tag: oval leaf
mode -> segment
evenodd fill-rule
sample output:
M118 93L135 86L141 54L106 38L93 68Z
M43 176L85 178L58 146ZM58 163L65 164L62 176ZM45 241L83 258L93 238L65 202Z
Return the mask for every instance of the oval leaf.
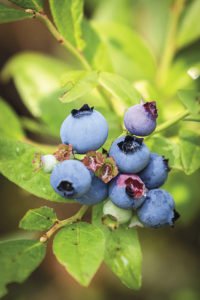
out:
M64 88L66 89L63 96L61 97L60 98L61 101L65 103L74 101L79 98L89 93L90 92L97 86L98 82L98 73L94 71L95 72L82 72L78 79L73 81L68 81L68 83L66 87Z
M43 198L47 200L58 202L69 202L69 200L61 197L56 193L54 191L50 184L50 175L44 172L43 170L35 171L35 168L32 162L36 153L41 153L40 149L28 144L18 141L7 139L4 137L0 137L0 172L7 178L22 188L36 196Z
M190 112L192 114L199 114L200 112L200 92L198 92L194 90L180 90L178 93L180 100L183 104Z
M180 133L180 148L181 160L183 165L183 169L186 174L190 175L200 168L200 135L194 132L189 131L185 131Z
M29 52L14 56L5 66L2 72L2 79L7 80L13 78L17 89L24 103L33 115L37 117L41 115L40 104L43 97L56 90L60 87L62 74L67 72L67 66L61 61L47 56L34 53L27 53Z
M183 167L181 161L180 152L180 148L178 143L174 143L169 137L167 138L160 136L154 136L147 140L147 144L151 150L151 151L159 154L163 156L165 156L166 159L169 159L169 164L170 168L181 170L183 170Z
M80 284L84 286L88 286L92 278L96 272L100 265L103 259L104 255L104 249L105 243L104 236L101 230L95 226L87 223L81 222L67 227L61 230L56 236L54 240L53 246L53 250L58 260L66 269Z
M200 1L198 0L193 0L195 1L191 1L189 6L184 16L181 24L180 27L177 39L177 43L179 47L182 47L187 45L191 43L200 37L200 21L199 17L200 5Z
M100 34L107 45L108 50L110 54L111 59L114 70L120 75L133 80L149 79L153 79L155 75L156 69L155 59L145 43L140 36L129 27L124 25L110 22L108 23L103 22L99 23L95 23L95 27Z
M0 298L7 293L6 285L12 282L16 282L21 283L35 270L42 261L45 255L46 249L45 245L37 241L29 240L15 240L9 241L0 242L0 264L1 268L0 275Z
M37 11L41 11L43 7L43 4L44 0L8 0L11 2L23 8L37 10Z
M83 39L82 38L82 31L81 27L83 15L83 0L64 0L62 1L50 0L50 6L54 21L59 31L65 39L71 43L71 44L79 49L83 49L85 44Z
M45 206L36 209L32 209L27 212L24 216L20 222L19 227L26 230L39 231L47 230L56 222L57 218L56 214L53 209Z
M124 114L124 110L129 106L133 105L137 103L141 100L141 95L137 91L131 84L131 83L122 77L116 74L112 73L105 72L101 72L99 78L99 84L112 95L114 99L113 102L119 114L122 115Z
M124 284L128 287L134 289L139 289L141 285L141 273L142 257L139 240L138 239L137 233L135 229L128 229L124 227L120 227L116 230L112 231L108 238L106 242L105 258L105 262L107 265L113 272L122 282Z
M5 103L1 97L0 99L0 113L1 111L0 118L0 134L5 136L8 137L19 139L23 138L24 136L23 130L21 126L20 122L17 115L12 109L6 102Z
M4 23L16 21L21 20L28 18L32 18L32 15L28 14L21 10L19 10L12 8L0 3L0 23Z

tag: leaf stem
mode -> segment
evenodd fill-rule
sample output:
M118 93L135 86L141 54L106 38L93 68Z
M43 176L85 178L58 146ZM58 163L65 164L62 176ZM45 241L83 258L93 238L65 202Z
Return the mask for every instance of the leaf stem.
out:
M184 110L184 111L178 114L173 118L168 121L164 122L163 124L159 125L153 134L155 134L162 131L167 129L179 122L179 121L183 119L187 116L188 116L190 112L188 110Z
M174 54L176 50L176 38L178 23L181 14L184 7L185 1L186 0L176 0L171 9L171 16L169 20L169 26L164 48L164 52L162 56L159 68L158 67L157 80L159 85L162 86L163 83L165 83L167 75L169 69L174 56Z
M92 68L82 53L77 49L67 40L62 36L48 17L44 12L37 12L31 9L27 9L26 12L29 13L33 14L33 17L37 18L43 22L58 42L62 45L75 56L82 65L84 68L84 69L88 71L92 71ZM112 102L109 97L108 97L104 91L104 90L99 87L97 87L97 89L99 93L106 101L109 107L112 111L115 111L115 108Z
M62 220L57 220L53 226L45 233L40 237L40 242L43 243L47 242L52 235L58 230L63 227L67 225L69 225L77 222L80 221L88 209L90 207L86 205L83 205L78 212L74 215L66 219Z
M76 57L86 70L91 70L91 66L90 65L85 58L83 54L65 39L58 31L54 25L48 17L44 12L37 12L33 10L29 9L27 9L26 12L28 13L32 13L34 17L40 20L45 24L48 29L60 44L62 45Z

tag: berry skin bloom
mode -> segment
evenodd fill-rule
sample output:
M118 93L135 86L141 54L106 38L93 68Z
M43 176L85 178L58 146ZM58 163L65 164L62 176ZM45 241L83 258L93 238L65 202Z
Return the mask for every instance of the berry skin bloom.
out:
M142 180L145 184L145 186L149 189L154 189L159 187L164 184L168 176L168 173L170 169L168 165L168 160L161 156L155 153L152 153L150 156L150 160L148 164L144 170L143 170L138 174Z
M79 198L76 198L76 199L79 203L89 205L93 205L98 203L106 199L108 195L108 185L106 184L100 179L94 175L92 177L92 182L90 188L84 195Z
M144 169L147 165L149 161L150 157L150 152L149 150L143 142L143 138L138 138L127 135L128 136L123 136L116 139L112 144L109 152L109 156L113 157L116 163L119 170L123 173L137 173Z
M156 126L156 119L158 115L157 112L156 103L157 102L153 101L152 102L148 102L135 105L129 108L125 114L124 119L124 123L127 130L132 134L139 136L147 136L153 132L155 130Z
M116 221L120 224L124 224L131 220L132 215L132 211L131 210L127 210L120 208L113 203L113 202L109 200L109 201L106 202L103 207L103 216L107 216L107 215L112 217L116 219Z
M66 198L74 198L79 197L86 193L90 188L92 180L89 170L79 161L77 160L67 160L57 164L54 168L50 178L50 182L54 190L63 197Z
M99 149L103 145L107 138L108 134L108 126L107 122L101 113L91 108L86 104L81 109L77 110L72 110L71 114L66 118L62 124L60 132L62 143L67 144L71 144L76 152L80 154L83 154L89 151Z
M157 228L168 225L173 226L175 221L178 219L179 215L175 210L175 205L174 201L172 197L169 193L164 190L160 189L153 189L153 190L148 191L146 199L144 203L141 208L139 208L137 212L139 220L140 220L142 224L146 227L150 227Z
M109 196L112 202L119 207L125 209L133 209L137 208L142 205L142 204L145 200L146 193L146 189L144 184L140 178L136 175L126 174L121 174L117 176L117 177L113 179L109 185Z

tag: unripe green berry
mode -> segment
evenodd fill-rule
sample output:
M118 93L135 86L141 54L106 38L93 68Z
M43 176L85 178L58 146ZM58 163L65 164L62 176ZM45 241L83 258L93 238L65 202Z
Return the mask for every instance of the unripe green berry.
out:
M127 210L120 208L115 205L114 205L112 201L109 200L104 204L103 209L103 215L109 215L115 218L118 223L121 224L127 223L131 218L132 216L132 212L131 210Z
M48 155L42 155L41 157L42 167L45 173L51 173L53 169L58 162L54 155L50 154L46 154Z

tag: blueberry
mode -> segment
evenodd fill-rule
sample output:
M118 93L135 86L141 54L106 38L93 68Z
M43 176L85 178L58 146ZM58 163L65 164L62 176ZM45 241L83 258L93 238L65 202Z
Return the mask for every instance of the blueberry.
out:
M103 207L103 216L107 216L108 215L115 218L118 223L121 224L127 223L131 219L132 215L132 211L131 210L127 210L120 208L113 203L113 202L109 200L109 201L106 202Z
M53 169L58 162L55 156L50 154L46 154L48 155L42 155L41 158L42 167L44 171L44 172L49 173L51 173Z
M145 186L149 189L154 189L159 187L164 184L168 176L169 168L168 164L168 160L161 156L155 153L152 153L150 156L150 160L146 168L143 170L138 174L142 180L145 184Z
M132 134L139 136L146 136L150 134L155 130L156 126L156 119L158 115L157 113L156 102L154 101L152 102L148 102L140 104L135 105L129 108L125 114L124 119L124 123L127 130Z
M89 171L80 161L76 160L67 160L57 164L54 168L50 178L50 182L55 191L63 197L68 198L74 198L79 197L86 193L90 188L92 179Z
M171 195L167 192L161 189L153 189L148 192L147 195L146 199L144 203L141 208L139 208L137 212L139 220L145 225L143 226L156 228L168 225L173 226L175 221L179 216L179 215L175 210L175 204L173 199Z
M101 113L97 111L85 104L81 109L77 110L72 110L71 114L66 118L62 124L60 132L62 143L67 144L72 144L74 150L79 154L83 154L91 150L97 150L103 145L107 138L108 134L108 126L107 122Z
M119 170L123 173L137 173L144 169L147 165L149 161L150 157L150 152L149 150L143 142L143 138L138 138L127 135L128 136L123 136L116 139L111 146L109 153L109 155L113 157L117 165Z
M146 193L146 189L144 184L140 178L136 175L126 174L121 174L112 180L109 186L109 196L112 202L119 207L125 209L132 209L137 208L142 205L143 201L144 203Z
M79 198L76 198L76 199L79 203L89 205L93 205L98 203L106 199L108 195L108 185L107 185L100 179L94 175L92 175L92 181L90 189L84 195Z

